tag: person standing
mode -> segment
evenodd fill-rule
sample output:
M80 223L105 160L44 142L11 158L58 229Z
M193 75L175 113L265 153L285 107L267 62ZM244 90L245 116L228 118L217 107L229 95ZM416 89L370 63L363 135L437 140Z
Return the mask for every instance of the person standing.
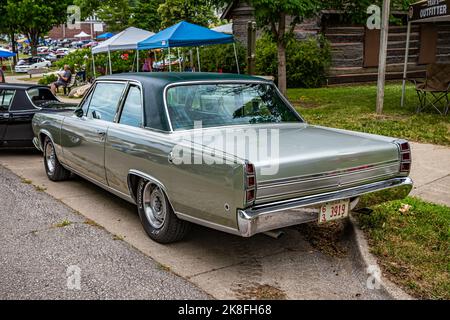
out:
M0 68L0 83L5 83L6 81L5 76L3 70L3 68Z
M155 60L155 57L154 52L151 51L148 56L148 58L146 58L142 69L145 72L153 72L153 64Z

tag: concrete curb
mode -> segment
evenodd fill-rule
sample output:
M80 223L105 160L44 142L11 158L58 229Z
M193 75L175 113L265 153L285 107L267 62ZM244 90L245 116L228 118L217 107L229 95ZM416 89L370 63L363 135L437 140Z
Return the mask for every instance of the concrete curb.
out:
M361 229L357 220L350 214L350 225L352 226L356 250L359 255L364 268L367 270L369 267L373 268L374 266L380 270L376 257L370 253L369 245L363 231ZM395 284L389 280L381 274L380 284L382 289L384 289L393 299L398 300L414 300L416 299L405 292Z

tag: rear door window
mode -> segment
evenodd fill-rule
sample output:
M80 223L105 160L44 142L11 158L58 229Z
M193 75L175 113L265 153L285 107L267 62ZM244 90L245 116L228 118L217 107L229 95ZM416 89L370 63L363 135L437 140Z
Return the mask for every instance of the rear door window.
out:
M116 114L118 105L122 96L125 87L125 83L113 83L99 82L96 86L90 102L87 114L87 118L102 120L104 121L113 122Z
M140 127L144 124L142 122L143 116L143 111L141 95L140 89L136 86L131 86L129 90L124 104L122 110L119 122L118 123L136 127Z

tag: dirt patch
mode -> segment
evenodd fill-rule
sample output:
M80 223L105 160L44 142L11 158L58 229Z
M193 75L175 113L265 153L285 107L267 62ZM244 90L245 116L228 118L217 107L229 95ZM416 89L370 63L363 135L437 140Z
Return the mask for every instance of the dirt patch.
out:
M337 257L343 257L347 255L348 251L343 242L344 237L348 228L348 220L343 221L338 221L320 225L314 222L315 223L302 224L295 227L305 238L310 243L312 247L321 252L330 256Z
M281 289L268 284L251 283L247 285L241 284L237 286L238 288L234 290L235 294L236 294L237 298L246 300L250 299L257 300L282 300L286 299L286 293Z

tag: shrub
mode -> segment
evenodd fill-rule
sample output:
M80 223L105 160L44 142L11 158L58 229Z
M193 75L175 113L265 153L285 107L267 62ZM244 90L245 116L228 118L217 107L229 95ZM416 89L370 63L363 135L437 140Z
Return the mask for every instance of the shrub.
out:
M311 37L301 41L293 39L288 44L286 51L287 82L289 87L305 87L309 88L322 86L326 81L326 77L328 69L331 63L331 52L329 43L322 35L317 38ZM269 36L264 36L257 40L256 59L256 73L263 75L268 75L277 77L278 71L277 46Z
M221 71L225 73L237 73L237 69L234 51L233 44L207 46L200 49L201 69L202 72L217 72ZM239 65L241 73L245 73L246 63L246 49L238 42L236 42L236 48L238 57Z
M51 75L47 75L40 79L38 82L39 85L48 85L52 83L57 81L58 79L58 77L54 74L49 74Z

